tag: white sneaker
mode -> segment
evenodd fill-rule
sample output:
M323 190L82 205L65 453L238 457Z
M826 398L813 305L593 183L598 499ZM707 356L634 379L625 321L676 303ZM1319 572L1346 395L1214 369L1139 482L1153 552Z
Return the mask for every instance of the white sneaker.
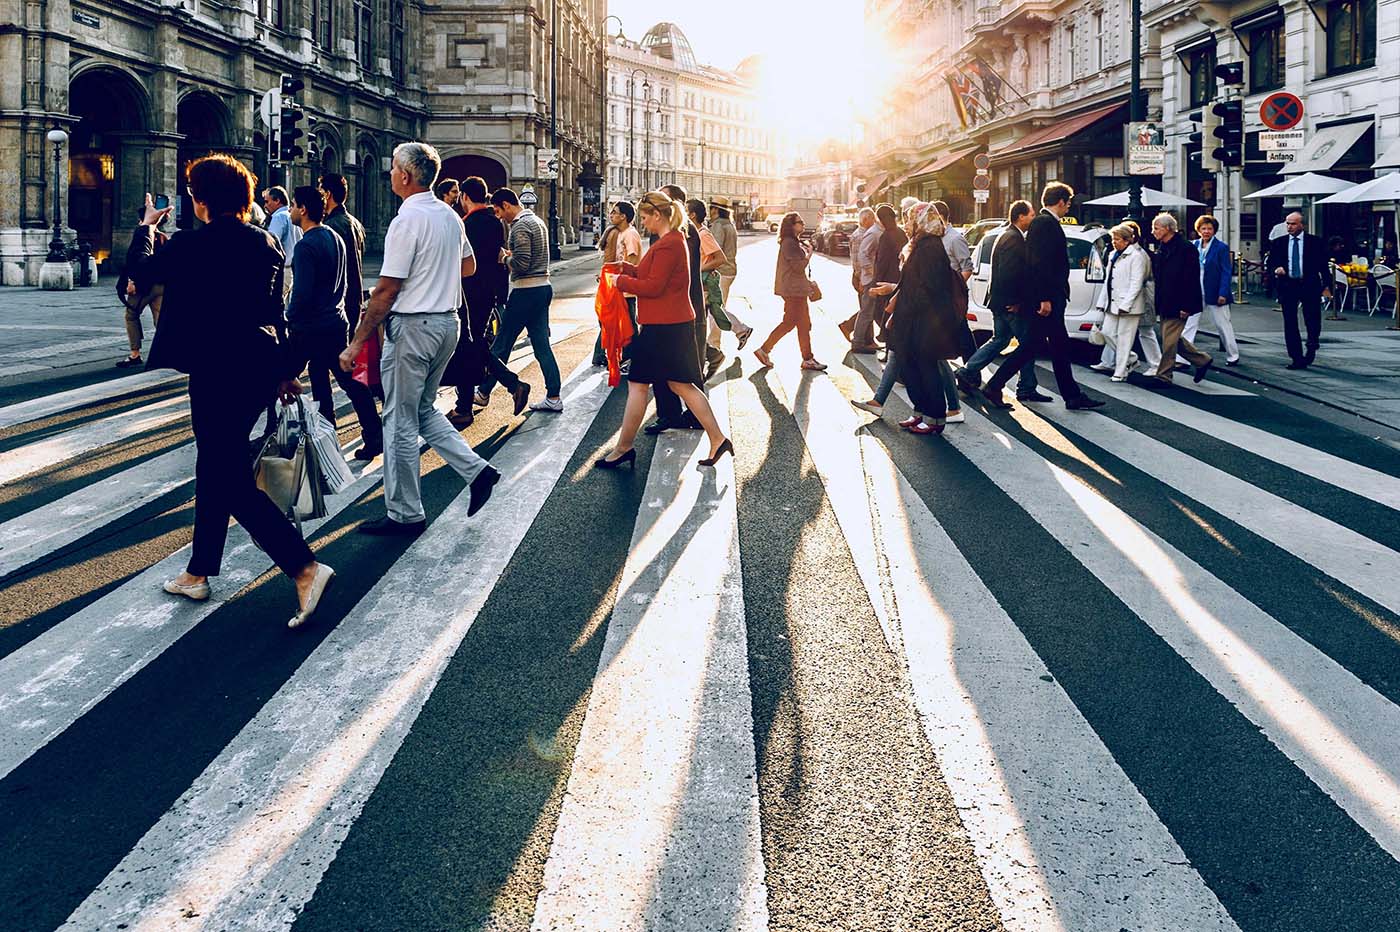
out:
M873 400L863 401L852 400L851 403L854 407L876 415L882 415L883 411L883 406L876 404Z
M489 397L481 392L479 391L475 391L473 399L473 403L478 407L486 407L489 403Z
M195 601L204 601L208 599L211 591L207 581L191 585L181 585L173 578L164 583L162 588L167 593L184 596Z
M1110 380L1117 383L1126 382L1128 377L1122 376L1113 375Z
M1088 366L1091 370L1103 373L1107 373L1112 372L1114 367L1101 362L1099 362Z
M955 413L948 413L945 419L945 423L963 423L966 419L964 414L960 409Z
M1130 352L1129 354L1127 367L1130 372L1135 369L1139 362L1139 356L1134 352Z
M529 410L534 411L557 413L562 413L564 407L561 399L554 399L546 398L538 402L529 405Z

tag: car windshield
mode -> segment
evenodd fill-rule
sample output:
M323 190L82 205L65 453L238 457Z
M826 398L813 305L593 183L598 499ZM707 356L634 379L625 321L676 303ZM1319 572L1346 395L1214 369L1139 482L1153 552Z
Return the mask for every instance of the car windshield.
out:
M854 230L858 224L854 221L844 221L836 225L839 231L848 233Z

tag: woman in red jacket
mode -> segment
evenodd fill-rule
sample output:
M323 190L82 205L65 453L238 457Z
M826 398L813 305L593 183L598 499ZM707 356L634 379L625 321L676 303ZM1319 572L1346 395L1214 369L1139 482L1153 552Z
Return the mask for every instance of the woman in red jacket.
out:
M597 468L610 469L635 461L634 439L645 413L649 385L665 382L700 422L711 443L710 455L700 465L713 466L723 454L734 452L730 440L723 435L701 388L702 374L693 336L695 313L690 300L690 275L688 249L680 228L684 222L684 208L663 192L650 192L638 203L638 216L645 230L658 238L637 265L622 263L604 266L605 273L618 275L616 285L625 293L637 296L638 331L632 342L628 397L618 440L610 454L594 463Z

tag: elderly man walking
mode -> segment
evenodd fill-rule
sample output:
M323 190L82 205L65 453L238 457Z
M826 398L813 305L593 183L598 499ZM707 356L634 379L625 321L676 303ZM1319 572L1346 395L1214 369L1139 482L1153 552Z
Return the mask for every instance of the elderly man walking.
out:
M359 527L362 532L379 535L414 535L424 530L426 520L421 498L419 435L470 484L469 517L486 503L501 475L477 455L434 404L442 377L456 348L459 334L458 309L463 301L461 280L476 273L476 261L462 223L453 208L434 197L432 189L442 164L436 149L422 142L408 142L394 149L390 178L393 192L404 201L386 233L381 275L352 340L339 359L343 369L351 371L355 357L379 324L384 321L386 334L381 363L381 380L385 390L384 413L385 450L384 481L387 516Z
M876 213L871 207L864 207L859 211L857 229L851 234L850 253L852 268L852 285L857 294L859 311L839 327L852 343L851 353L870 355L877 351L874 332L875 319L880 299L866 292L875 282L875 255L882 230L877 227Z
M1191 316L1202 312L1203 302L1198 254L1180 234L1178 222L1170 213L1160 213L1152 221L1152 234L1160 245L1152 261L1155 284L1155 304L1162 328L1162 355L1155 378L1170 385L1178 353L1195 368L1194 381L1200 383L1213 363L1212 357L1196 348L1185 336L1185 326Z

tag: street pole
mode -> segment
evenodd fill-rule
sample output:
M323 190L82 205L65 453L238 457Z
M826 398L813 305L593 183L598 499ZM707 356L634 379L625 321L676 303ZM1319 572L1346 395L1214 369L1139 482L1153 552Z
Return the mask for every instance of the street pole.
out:
M559 148L558 139L557 106L558 22L559 0L552 0L551 7L550 107L550 136L551 148L558 152ZM559 187L558 182L558 173L562 168L562 155L557 155L558 164L550 183L550 205L548 218L550 242L550 259L556 261L561 258L560 235L560 220L558 208Z
M706 146L703 138L698 142L700 161L700 197L702 201L705 200L704 194L705 182L705 152Z
M61 149L69 137L64 130L56 128L47 133L47 138L53 145L53 233L46 261L54 263L68 263L66 249L62 235L61 206Z
M645 137L645 165L643 179L644 186L650 191L651 187L651 106L652 99L647 97L644 107Z
M1145 116L1141 90L1141 0L1131 0L1132 46L1130 65L1130 123L1143 120ZM1140 230L1143 226L1142 181L1139 175L1130 175L1129 199L1127 213L1127 218L1138 223Z
M635 169L635 82L637 74L640 73L650 78L645 69L635 68L629 73L628 88L628 100L629 104L628 117L628 148L627 171L627 185L629 197L632 189L636 186ZM644 83L644 87L649 88L649 81Z
M619 39L623 34L622 20L617 15L608 15L605 19L599 38L600 126L599 172L603 179L599 205L600 227L602 218L606 217L608 179L607 120L607 99L608 95L607 72L607 49L608 39L607 26L609 21L617 19Z

